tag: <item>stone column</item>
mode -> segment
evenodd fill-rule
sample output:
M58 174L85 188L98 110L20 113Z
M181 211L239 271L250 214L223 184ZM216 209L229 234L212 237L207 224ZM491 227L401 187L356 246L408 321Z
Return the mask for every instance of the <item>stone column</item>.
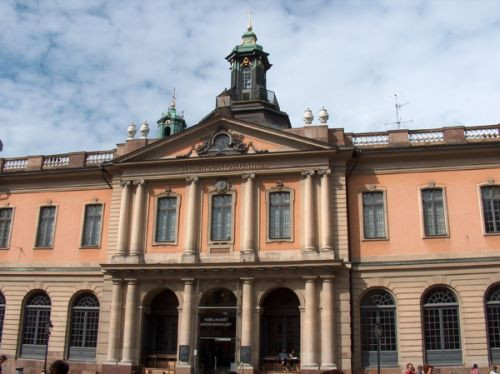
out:
M304 193L304 215L303 213L304 221L304 250L309 252L311 251L315 251L315 213L314 194L313 177L316 171L312 170L304 170L301 175L305 176Z
M241 278L243 282L242 289L242 303L241 326L241 336L240 359L242 365L246 366L252 364L252 354L253 316L253 278Z
M126 181L121 183L122 189L121 197L119 218L118 231L118 241L115 256L120 257L124 257L127 253L127 248L126 248L129 230L129 220L130 198L130 189L131 181Z
M137 281L134 279L129 279L127 282L125 314L124 329L123 346L122 355L122 363L133 364L136 362L136 352L135 352L137 333L136 319L137 303Z
M245 183L244 206L243 229L243 237L242 254L246 260L254 260L255 250L255 201L254 197L255 193L254 188L254 184L255 174L243 174L243 179L247 181Z
M334 276L321 276L322 283L322 287L320 295L321 307L321 370L331 370L336 368L334 353L334 307L333 300L334 296L333 283Z
M178 331L179 356L178 361L188 367L192 361L190 342L191 344L192 327L193 293L193 287L194 279L189 278L187 279L181 279L184 281L183 304L181 322Z
M305 302L304 325L304 338L303 340L304 344L301 348L301 369L306 370L314 370L318 369L317 353L318 351L317 346L317 312L316 281L316 277L304 277L305 283Z
M109 333L108 334L108 345L107 362L111 363L115 363L119 360L118 354L118 350L120 334L121 317L122 305L122 281L119 279L113 279L111 307L110 310Z
M134 202L132 217L131 241L130 248L130 256L135 256L139 258L143 257L143 247L144 245L143 230L145 218L144 213L144 203L145 187L145 183L142 179L141 181L137 182L137 187Z
M321 244L321 251L329 251L333 250L332 245L331 204L330 177L331 172L330 168L325 170L319 170L318 173L321 177Z
M198 214L197 203L199 178L196 176L191 176L186 178L188 186L187 212L186 215L186 241L185 250L183 256L183 261L190 262L194 262L198 250L197 245L197 232Z

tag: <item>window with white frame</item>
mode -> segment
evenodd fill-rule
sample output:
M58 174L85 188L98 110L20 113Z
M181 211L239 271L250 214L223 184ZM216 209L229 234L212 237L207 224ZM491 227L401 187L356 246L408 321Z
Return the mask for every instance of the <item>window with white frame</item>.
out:
M364 366L374 366L377 364L378 340L380 338L380 362L381 366L397 366L398 359L396 335L396 306L393 298L386 290L378 289L368 292L363 298L360 305L361 317L362 359ZM376 330L378 327L381 332L381 336L377 339Z
M6 301L4 296L3 293L0 292L0 341L1 343L3 332L3 324L4 320L5 312Z
M487 324L490 355L491 362L496 364L500 364L500 285L496 285L489 291L485 299L486 305Z
M21 357L43 358L46 351L46 346L48 342L51 308L51 303L50 299L46 293L42 291L31 294L24 308L24 317L22 337Z
M159 243L166 242L175 242L176 238L177 228L177 197L173 196L168 196L166 197L157 198L156 224L155 233L155 242Z
M500 233L500 186L485 186L481 188L481 193L483 208L483 212L485 231L487 233Z
M0 248L8 248L9 246L10 233L12 224L13 208L0 208Z
M425 236L442 236L447 234L444 203L443 190L444 189L438 188L421 189L422 199L423 219Z
M242 79L242 89L246 90L247 89L251 89L251 70L249 67L245 67L242 71L241 75Z
M364 238L367 239L386 238L385 206L384 205L384 191L371 191L362 193L363 217L363 224Z
M82 247L89 246L99 246L100 244L102 218L103 204L85 204L84 220L82 236L82 240L81 243Z
M35 247L50 247L53 245L54 229L55 222L56 206L44 206L40 208L38 224Z
M90 360L95 359L96 353L99 316L99 302L96 296L89 292L87 292L78 296L73 305L71 311L71 321L70 338L69 357L75 359L85 359Z
M232 214L232 194L221 194L212 196L211 219L211 241L227 241L231 240Z
M458 301L454 293L449 288L438 286L427 292L423 300L424 341L425 340L426 357L428 364L449 365L461 364L462 360Z
M269 239L291 239L291 213L290 206L291 200L289 191L281 191L277 192L273 192L269 193Z

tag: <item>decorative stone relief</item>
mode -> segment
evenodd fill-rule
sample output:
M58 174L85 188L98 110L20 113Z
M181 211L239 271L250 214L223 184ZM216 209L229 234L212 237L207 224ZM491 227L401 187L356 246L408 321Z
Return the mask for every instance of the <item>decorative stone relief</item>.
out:
M223 155L242 154L247 152L250 145L244 142L244 135L234 133L230 130L221 128L213 134L202 138L202 144L198 145L195 149L198 155ZM257 150L252 144L252 147L255 153L263 153L263 151Z

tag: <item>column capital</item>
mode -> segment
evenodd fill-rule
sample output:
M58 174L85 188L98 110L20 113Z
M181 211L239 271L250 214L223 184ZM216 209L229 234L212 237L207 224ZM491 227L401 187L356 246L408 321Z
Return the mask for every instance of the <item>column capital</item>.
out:
M317 172L313 169L306 169L308 170L303 170L301 171L301 175L306 177L306 178L310 176L312 176Z
M138 180L134 180L130 182L134 185L141 186L143 186L145 184L145 180L144 179L140 179Z
M183 281L185 285L186 284L193 284L195 279L193 278L181 278L181 281Z
M335 275L321 275L320 278L321 280L326 281L333 281L335 279Z
M121 285L123 281L122 279L115 279L117 278L113 279L112 280L113 285Z
M318 175L322 176L326 176L330 174L331 174L331 169L321 169L317 171Z
M127 187L131 185L132 183L132 181L130 180L120 180L120 183L119 183L121 187Z
M314 281L319 277L315 276L304 276L301 278L303 278L305 282L312 282Z
M246 173L242 174L242 179L245 180L253 180L255 178L255 174L253 173Z
M197 176L188 176L186 177L186 181L189 185L190 184L193 182L193 183L197 183L199 181L199 177Z
M247 284L253 283L254 279L253 277L241 277L240 280Z
M133 278L126 278L125 280L128 286L129 285L136 285L138 283L137 279Z

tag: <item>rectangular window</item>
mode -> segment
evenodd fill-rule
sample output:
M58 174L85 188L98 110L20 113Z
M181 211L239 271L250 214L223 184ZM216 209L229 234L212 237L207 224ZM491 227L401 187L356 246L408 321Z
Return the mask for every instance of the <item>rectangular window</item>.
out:
M1 208L0 211L0 248L9 248L9 243L10 233L12 222L12 218L13 208Z
M428 236L442 236L447 234L445 218L443 195L443 190L439 188L427 189L422 190L422 199L423 215L425 235Z
M486 233L500 233L500 186L489 186L487 187L482 187L481 190L483 208L483 212L485 229Z
M232 211L232 195L228 194L224 194L222 195L216 195L212 197L212 204L211 227L211 241L227 241L231 240L231 233Z
M82 247L89 246L100 246L100 239L102 219L102 204L87 204L85 207L84 222L82 238L82 242L81 243Z
M368 239L381 238L386 238L385 217L384 196L382 191L375 191L371 192L365 192L362 194L363 214L363 218L364 238Z
M176 240L177 210L177 197L164 197L158 199L157 202L156 228L155 235L155 242L173 242Z
M290 218L290 192L274 192L269 194L269 239L291 239Z
M45 206L40 209L38 226L35 247L51 247L53 244L55 218L56 206Z

